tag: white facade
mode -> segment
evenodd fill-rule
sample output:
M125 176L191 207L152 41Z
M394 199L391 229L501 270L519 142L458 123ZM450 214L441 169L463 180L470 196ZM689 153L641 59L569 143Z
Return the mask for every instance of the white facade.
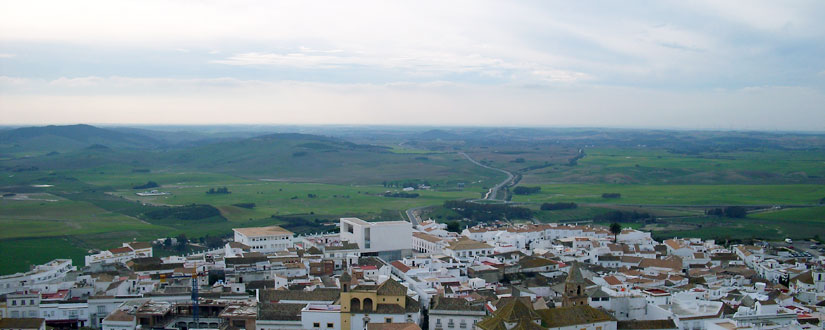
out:
M308 304L301 312L301 321L303 329L314 330L341 330L341 322L340 305L328 305Z
M481 321L486 315L486 311L469 311L463 310L459 311L449 310L431 310L429 316L429 330L456 329L473 329L476 323Z
M292 241L294 234L291 232L278 226L270 226L267 227L237 228L233 229L234 233L234 241L249 246L252 252L268 253L273 252L282 251L292 247Z
M72 263L72 259L56 259L45 264L36 266L33 270L23 273L17 273L8 275L0 276L0 294L23 291L30 289L33 285L45 283L52 283L62 281L68 272L76 270Z
M342 240L357 244L362 252L381 252L400 251L405 255L409 254L412 249L412 227L410 223L405 221L367 222L357 218L340 218L340 236Z

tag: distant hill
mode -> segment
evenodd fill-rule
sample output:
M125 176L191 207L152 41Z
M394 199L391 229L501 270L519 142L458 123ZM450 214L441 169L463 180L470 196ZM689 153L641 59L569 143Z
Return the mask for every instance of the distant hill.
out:
M378 183L385 181L416 179L436 180L449 178L462 181L478 180L479 175L496 175L464 160L461 156L454 154L430 154L425 157L420 154L393 153L388 147L354 143L338 138L296 133L280 133L190 147L143 149L113 146L112 144L94 143L72 151L53 153L43 153L37 156L0 161L0 169L17 171L35 168L42 170L74 170L99 167L120 168L126 173L134 168L150 169L154 172L163 170L194 171L229 174L247 178L307 182L346 183Z
M102 146L112 148L149 149L163 146L163 142L148 135L120 132L88 125L79 125L28 127L0 131L0 153L7 155L48 153L53 151L64 152L86 148L93 146L98 149Z

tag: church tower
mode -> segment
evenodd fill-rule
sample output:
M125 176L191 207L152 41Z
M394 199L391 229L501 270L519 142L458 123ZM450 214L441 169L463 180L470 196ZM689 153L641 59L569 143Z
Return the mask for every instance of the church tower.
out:
M585 292L587 285L587 283L582 274L577 262L574 262L571 266L568 276L564 283L564 291L562 305L563 307L570 306L588 305L588 298Z

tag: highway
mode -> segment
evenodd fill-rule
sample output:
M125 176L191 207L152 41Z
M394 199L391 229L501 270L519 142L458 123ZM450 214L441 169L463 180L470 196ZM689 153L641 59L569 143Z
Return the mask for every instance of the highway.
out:
M501 172L507 175L507 179L504 180L488 190L483 199L486 200L496 200L497 192L507 185L511 183L515 177L511 172L501 169L488 166L480 163L472 158L464 152L458 152L468 160L474 164L481 167ZM427 206L406 209L406 215L413 227L417 226L421 221L421 220L416 213L420 210L429 207Z
M471 158L470 156L463 152L458 152L463 156L471 162L481 167L501 172L507 175L507 179L489 189L485 195L484 200L496 200L497 194L503 187L511 183L514 179L514 175L510 172L499 168L495 168L490 166L485 165Z

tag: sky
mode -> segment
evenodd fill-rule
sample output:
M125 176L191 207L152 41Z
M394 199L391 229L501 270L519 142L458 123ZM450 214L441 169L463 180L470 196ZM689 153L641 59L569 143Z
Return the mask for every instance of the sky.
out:
M0 124L15 125L75 124L347 124L590 127L825 131L825 1L698 0L694 1L333 1L115 1L26 1L0 1Z

